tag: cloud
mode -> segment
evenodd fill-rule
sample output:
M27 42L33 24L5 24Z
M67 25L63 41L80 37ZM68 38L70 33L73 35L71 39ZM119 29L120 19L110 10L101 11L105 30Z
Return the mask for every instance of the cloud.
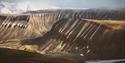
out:
M7 13L8 10L9 14L11 12L18 12L33 10L49 9L61 9L59 8L64 9L68 9L68 8L72 9L77 8L75 9L80 9L80 8L84 9L88 8L86 9L91 8L107 8L112 9L125 8L125 0L10 0L12 1L8 0L1 0L0 2L4 3L4 5L0 5L1 12L6 12L4 11L5 9Z
M1 11L1 13L9 13L10 15L11 11L10 10L6 8L2 8Z
M4 1L0 2L0 13L9 13L9 14L16 10L14 3L2 2Z
M24 1L20 2L16 2L12 3L8 2L0 2L0 12L3 13L10 13L8 14L13 13L19 13L29 11L39 10L44 9L58 9L59 7L52 5L47 2L44 2L40 3L42 2L38 2L36 3L35 1L35 3L31 1L32 2L28 1Z
M24 11L29 10L34 10L47 9L51 9L51 8L55 9L59 8L59 7L52 5L46 2L41 2L43 3L39 2L41 3L37 2L37 3L26 1L28 2L20 2L16 4L18 8L24 10Z

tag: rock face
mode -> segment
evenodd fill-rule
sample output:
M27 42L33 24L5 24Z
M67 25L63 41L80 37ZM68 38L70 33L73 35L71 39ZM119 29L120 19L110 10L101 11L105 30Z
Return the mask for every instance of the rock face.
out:
M63 58L72 60L75 59L78 61L84 60L87 59L112 59L125 58L125 49L124 43L125 45L125 38L124 40L125 34L125 18L122 16L125 16L124 11L120 10L121 11L116 10L118 11L111 10L111 11L94 10L90 9L91 10L62 10L48 11L50 10L43 11L39 11L39 13L34 12L32 13L28 13L20 15L0 15L0 40L1 40L0 45L1 48L7 48L20 50L24 50L32 52L40 53L42 55L48 56L50 57Z

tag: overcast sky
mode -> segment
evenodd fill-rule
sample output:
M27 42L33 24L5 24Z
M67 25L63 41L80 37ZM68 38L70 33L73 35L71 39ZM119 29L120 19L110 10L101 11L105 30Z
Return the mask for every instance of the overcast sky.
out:
M121 8L125 7L125 0L0 0L0 1L4 1L14 3L16 3L18 7L19 6L21 8L26 8L27 6L34 9L49 8L111 8L112 9L117 8Z

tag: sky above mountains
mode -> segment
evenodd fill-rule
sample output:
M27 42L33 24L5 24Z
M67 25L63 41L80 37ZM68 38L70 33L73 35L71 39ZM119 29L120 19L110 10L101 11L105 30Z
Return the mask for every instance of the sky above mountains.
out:
M29 5L29 8L31 6L32 7L33 6L39 8L37 7L41 8L45 8L49 7L47 8L51 7L49 8L53 7L56 8L54 7L65 8L98 8L102 7L109 8L118 8L125 7L125 0L2 0L0 1L13 2L18 2L19 3L20 2L19 6L20 5L22 4L22 6Z
M81 8L79 9L84 8L82 9L91 8L103 8L114 9L125 8L125 0L0 0L4 6L5 7L1 7L1 6L0 4L0 9L4 9L2 8L7 9L8 9L8 8L12 10L14 9L18 10L16 9L25 11L28 10L33 10L48 9L55 9L62 8L60 9L64 8L68 9L67 8L69 9L70 8Z

